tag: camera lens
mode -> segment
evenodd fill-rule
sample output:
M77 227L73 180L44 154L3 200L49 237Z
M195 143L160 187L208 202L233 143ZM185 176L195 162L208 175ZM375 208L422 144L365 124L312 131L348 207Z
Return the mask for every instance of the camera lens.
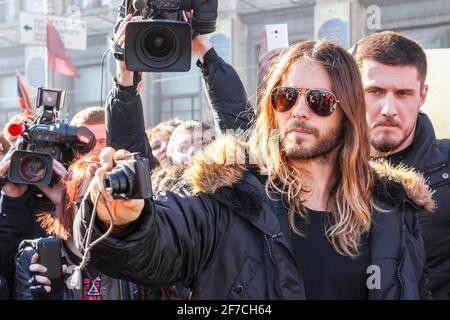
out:
M142 31L137 42L138 46L136 50L140 60L149 67L162 69L170 66L175 63L179 59L182 52L181 43L177 30L168 24L159 23L158 25L151 25Z
M155 30L148 33L144 40L144 45L145 49L148 53L150 55L156 58L163 58L167 56L175 50L176 45L173 33L168 32L164 30Z
M18 172L22 179L31 183L36 183L40 181L44 178L47 171L47 167L44 160L38 156L34 155L29 155L22 158L19 163L19 168Z
M113 196L113 197L124 198L128 197L132 195L134 190L134 175L128 167L120 165L118 165L115 170L109 173L105 174L104 179L104 186L107 192Z

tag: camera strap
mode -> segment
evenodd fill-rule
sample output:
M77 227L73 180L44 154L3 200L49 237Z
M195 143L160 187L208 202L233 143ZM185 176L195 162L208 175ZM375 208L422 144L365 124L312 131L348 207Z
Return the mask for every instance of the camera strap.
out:
M111 38L109 40L109 46L110 50L116 60L124 61L125 51L125 50L120 47L114 40L115 39Z

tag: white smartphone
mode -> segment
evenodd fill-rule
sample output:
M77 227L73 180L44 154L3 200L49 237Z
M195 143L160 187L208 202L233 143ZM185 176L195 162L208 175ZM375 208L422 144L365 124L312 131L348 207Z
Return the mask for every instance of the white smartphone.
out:
M272 25L266 25L267 45L268 52L274 50L274 49L285 48L289 46L288 33L288 29L287 24L274 24Z

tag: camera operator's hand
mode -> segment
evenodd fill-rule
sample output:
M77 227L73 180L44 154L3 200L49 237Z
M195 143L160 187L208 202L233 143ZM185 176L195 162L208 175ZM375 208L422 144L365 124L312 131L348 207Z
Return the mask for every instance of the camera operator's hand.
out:
M114 164L114 160L124 160L126 155L128 152L124 150L120 150L116 152L113 148L107 147L101 152L100 160L102 167L97 170L89 189L91 201L94 203L99 192L101 192L105 198L113 217L115 226L123 227L138 219L144 207L144 200L139 199L121 200L114 200L106 191L103 183L105 174L113 169ZM99 200L97 210L97 214L101 221L108 225L110 224L110 218L106 208L102 199Z
M28 185L18 184L14 184L10 182L8 182L3 186L2 191L2 193L9 197L15 198L19 198L23 196L28 189ZM6 176L10 166L11 162L11 157L16 148L15 146L11 146L10 150L8 152L3 158L0 163L0 177L2 177Z
M56 160L53 160L53 173L58 176L58 183L52 187L39 185L38 188L57 206L62 206L64 202L64 186L61 182L67 176L67 171L65 167L61 163Z
M193 54L195 54L202 64L204 61L204 57L207 52L213 47L209 40L209 39L207 35L197 35L192 41L192 50Z
M38 274L47 272L46 267L37 263L39 257L36 252L32 257L30 267L29 265L29 270L33 276L29 279L28 283L30 287L30 292L35 300L45 299L52 289L51 284L52 286L50 279L46 277ZM67 273L67 266L63 264L62 269L63 274Z
M265 27L262 32L262 40L258 60L258 88L260 89L264 87L265 82L265 78L268 74L274 63L279 54L283 51L283 48L275 49L269 52L267 50L267 33Z
M126 67L125 61L116 60L117 72L117 81L120 85L125 86L133 86L133 72L129 71ZM124 49L125 45L125 30L127 25L132 19L132 14L128 14L125 18L121 23L114 37L114 41L116 42L118 46Z

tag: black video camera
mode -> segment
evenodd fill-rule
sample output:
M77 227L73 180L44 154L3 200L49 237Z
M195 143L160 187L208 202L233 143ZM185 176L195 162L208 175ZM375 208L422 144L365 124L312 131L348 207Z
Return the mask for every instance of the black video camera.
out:
M149 160L140 156L139 153L129 153L125 160L116 161L114 169L110 173L105 174L103 182L106 190L114 199L146 199L152 197L152 192L150 176L151 175L150 171Z
M190 70L191 64L192 39L197 35L215 32L218 13L218 0L133 0L127 7L129 13L134 7L134 14L142 17L141 21L132 21L126 26L125 62L128 70L140 72L182 72ZM185 11L193 11L191 23L186 22Z
M95 135L87 128L83 126L72 126L58 120L58 112L63 107L65 91L59 90L54 90L38 88L36 108L43 107L43 111L31 125L21 124L13 124L9 129L10 133L14 135L21 135L21 139L18 142L17 150L12 154L10 167L8 173L8 178L10 182L18 184L39 185L52 185L53 167L53 159L55 159L67 167L76 157L77 153L84 154L92 150L96 143Z

